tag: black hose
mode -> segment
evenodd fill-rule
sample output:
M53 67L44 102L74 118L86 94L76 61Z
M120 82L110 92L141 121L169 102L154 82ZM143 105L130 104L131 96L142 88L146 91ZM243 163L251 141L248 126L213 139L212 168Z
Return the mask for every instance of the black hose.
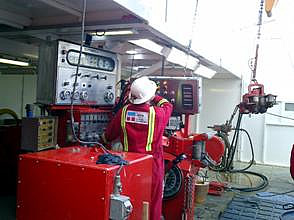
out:
M215 166L216 165L210 165L210 167L209 168L214 171L223 172L227 171L226 170L227 164L227 159L225 159L229 156L227 155L230 147L230 145L227 134L226 134L223 132L217 132L216 136L220 137L224 142L225 147L224 151L224 155L222 157L221 162L220 164Z
M253 146L251 138L247 130L241 128L237 130L245 132L247 136L250 143L251 154L251 158L250 162L248 166L242 169L236 169L229 171L232 172L241 172L245 171L250 168L253 164L254 162L254 158L255 158Z
M237 190L243 192L252 192L261 190L268 186L269 182L268 183L268 178L264 175L256 172L250 171L238 171L238 173L247 174L248 174L260 177L262 181L258 186L254 187L231 187L232 190Z
M239 137L239 132L240 134L239 130L241 125L242 115L244 115L239 112L238 119L235 132L234 131L234 135L230 148L230 153L228 158L227 159L227 163L228 169L230 169L231 171L232 167L233 161L237 147L237 145Z
M219 136L223 140L225 144L225 148L224 155L222 159L222 161L219 165L215 166L211 164L210 167L213 171L221 172L236 173L248 174L256 176L262 179L262 183L255 187L231 187L232 190L236 190L244 192L250 192L257 191L263 189L267 186L268 186L268 178L264 175L256 172L250 171L246 171L253 165L255 156L254 155L253 143L249 134L245 129L241 128L240 127L243 114L239 112L238 119L236 124L236 128L235 128L231 130L235 130L233 138L230 145L227 133L223 131L221 131L217 132L217 136ZM233 169L233 161L236 151L239 137L240 131L245 132L248 138L250 144L251 152L251 161L250 159L249 165L244 168L240 169Z
M121 80L120 83L122 84L121 89L121 93L118 103L116 105L113 110L114 113L117 113L119 110L120 109L124 106L125 99L128 94L127 95L129 87L129 82L125 81L126 80Z

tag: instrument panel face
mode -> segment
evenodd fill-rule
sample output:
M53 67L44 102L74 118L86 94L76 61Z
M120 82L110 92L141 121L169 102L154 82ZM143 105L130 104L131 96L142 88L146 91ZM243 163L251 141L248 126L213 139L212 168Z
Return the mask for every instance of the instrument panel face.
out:
M60 40L56 40L46 44L42 44L40 48L40 52L38 76L37 102L44 104L57 105L70 105L72 100L74 105L108 106L113 106L115 102L115 85L119 68L119 64L117 55L109 51L93 48L83 46L81 51L80 45Z
M115 62L112 58L103 56L96 54L94 54L83 52L81 54L80 62L80 66L88 68L94 68L92 69L102 70L110 72L114 70L115 66ZM66 57L69 64L75 66L79 65L78 64L79 56L79 51L75 50L69 50Z

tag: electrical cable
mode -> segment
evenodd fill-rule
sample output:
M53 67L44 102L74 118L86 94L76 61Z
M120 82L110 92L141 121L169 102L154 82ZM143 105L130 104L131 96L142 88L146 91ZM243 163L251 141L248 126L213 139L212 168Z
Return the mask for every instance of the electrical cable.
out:
M120 80L117 84L121 83L121 85L124 81L124 84L122 85L121 94L118 102L114 108L113 107L113 112L116 113L123 107L121 106L124 106L126 104L129 91L130 87L130 86L129 82L124 80Z
M75 132L74 123L74 98L76 87L78 76L80 66L82 51L83 47L85 23L85 16L86 10L87 0L83 0L83 9L81 25L81 41L80 45L78 61L76 70L75 74L75 78L73 86L73 90L71 96L71 107L70 111L71 115L71 128L73 136L75 140L82 144L89 145L98 145L104 152L105 153L109 153L109 152L104 146L104 145L99 142L91 142L80 140L77 136Z
M135 55L134 53L132 57L131 68L131 72L129 78L131 79L133 73L134 59Z

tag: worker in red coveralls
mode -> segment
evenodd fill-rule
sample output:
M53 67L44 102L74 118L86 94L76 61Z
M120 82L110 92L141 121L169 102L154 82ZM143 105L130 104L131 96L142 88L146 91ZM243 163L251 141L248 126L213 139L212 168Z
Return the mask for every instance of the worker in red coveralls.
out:
M172 105L165 99L155 94L157 88L156 83L150 80L147 76L136 79L131 85L130 90L129 101L131 104L126 105L118 111L114 118L109 124L105 132L102 136L104 142L108 143L120 137L120 139L125 151L149 154L153 155L152 174L152 191L150 209L150 220L160 220L162 208L163 183L164 175L164 166L162 140L163 133L172 112Z

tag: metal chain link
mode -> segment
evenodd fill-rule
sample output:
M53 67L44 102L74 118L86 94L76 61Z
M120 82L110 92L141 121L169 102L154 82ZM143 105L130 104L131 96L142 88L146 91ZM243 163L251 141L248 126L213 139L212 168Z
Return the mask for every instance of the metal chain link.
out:
M191 34L188 44L187 48L188 50L186 54L186 61L184 69L184 73L186 73L188 62L189 56L191 49L193 36L194 34L194 30L196 25L196 21L198 8L198 0L196 0L196 3L193 17L192 21Z
M194 208L193 205L194 205L193 198L193 193L195 186L195 176L193 175L189 175L185 178L184 183L185 181L185 186L184 191L185 189L184 198L184 212L189 212L187 213L192 214Z
M260 3L259 15L258 20L258 24L257 22L258 27L257 36L257 40L256 51L254 61L254 66L252 72L252 81L256 81L256 74L258 58L259 44L259 43L261 36L262 19L264 3L264 0L261 0Z

